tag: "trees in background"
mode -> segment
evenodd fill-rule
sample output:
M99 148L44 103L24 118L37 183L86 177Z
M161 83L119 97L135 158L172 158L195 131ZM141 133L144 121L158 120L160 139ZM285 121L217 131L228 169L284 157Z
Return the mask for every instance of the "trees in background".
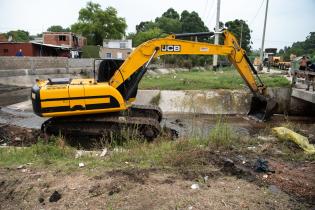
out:
M32 40L31 36L30 36L29 32L22 30L13 30L15 31L10 31L5 34L5 35L7 38L12 37L12 41L19 42L26 42Z
M143 42L154 38L166 36L167 34L176 33L183 33L204 32L209 31L202 20L196 12L191 12L191 13L186 10L180 14L172 8L170 8L165 12L159 17L158 17L153 21L143 21L139 23L136 27L136 33L132 33L127 36L133 39L133 46L135 47Z
M70 32L70 28L69 27L65 28L61 27L63 26L57 25L54 25L50 26L47 30L47 31L52 32Z
M311 57L312 61L315 62L315 32L310 32L310 34L306 37L305 41L302 41L293 43L291 47L285 47L279 51L279 54L283 56L285 60L289 60L291 54L296 54L294 55L301 56L306 55Z
M87 37L88 43L96 45L102 45L104 39L121 39L125 35L125 31L127 26L125 19L117 16L117 10L112 7L107 7L105 10L101 9L100 4L88 2L86 7L81 9L79 12L78 22L73 24L71 27L71 31L82 34L83 36Z
M233 33L236 38L241 46L245 51L249 53L251 50L251 43L252 45L251 38L251 31L247 23L243 20L236 19L236 20L226 22L224 25L226 29Z

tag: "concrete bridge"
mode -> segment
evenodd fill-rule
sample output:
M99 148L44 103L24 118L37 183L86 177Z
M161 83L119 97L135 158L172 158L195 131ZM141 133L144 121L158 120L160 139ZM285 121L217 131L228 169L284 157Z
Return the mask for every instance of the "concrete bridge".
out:
M294 97L310 103L315 104L315 72L311 71L307 71L295 70L293 72L292 82L293 86L292 91L292 97Z

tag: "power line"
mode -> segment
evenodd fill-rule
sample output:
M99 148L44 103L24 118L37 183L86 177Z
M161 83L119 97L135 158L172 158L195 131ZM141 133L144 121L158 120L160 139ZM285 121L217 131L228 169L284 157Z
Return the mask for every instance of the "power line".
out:
M260 5L255 15L249 23L250 26L253 22L254 22L258 15L265 1L266 0L262 0Z
M206 0L206 4L204 10L202 18L203 17L204 19L207 11L208 5L208 1L210 0Z
M215 14L214 9L216 8L214 6L215 0L212 0L211 2L211 6L209 7L210 9L207 14L206 18L205 19L206 23L208 23L208 20L211 13L211 17L210 21L212 19Z

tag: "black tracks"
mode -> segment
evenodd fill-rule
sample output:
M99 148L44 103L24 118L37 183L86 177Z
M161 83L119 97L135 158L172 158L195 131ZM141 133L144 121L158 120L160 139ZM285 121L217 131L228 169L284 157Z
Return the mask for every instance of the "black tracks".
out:
M86 137L90 136L104 138L110 138L117 137L122 138L141 137L150 140L152 140L158 136L162 131L160 124L162 117L162 113L160 107L149 105L134 105L125 111L114 113L110 113L64 117L54 117L44 122L42 126L42 131L49 135L62 135L67 137L69 136Z

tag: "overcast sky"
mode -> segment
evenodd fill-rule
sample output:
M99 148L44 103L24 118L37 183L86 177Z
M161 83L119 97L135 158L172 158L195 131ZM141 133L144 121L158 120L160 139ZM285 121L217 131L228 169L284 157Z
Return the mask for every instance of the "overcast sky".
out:
M36 34L46 30L50 25L61 25L66 28L77 21L79 9L86 6L86 0L0 0L0 32L6 32L11 30L22 29L28 31L32 34ZM279 49L289 45L296 41L303 41L310 31L315 31L315 0L270 0L267 27L265 47L276 47ZM128 26L127 32L134 32L137 24L142 21L153 20L164 12L169 8L172 7L180 13L185 10L198 12L200 16L207 25L209 29L213 29L215 25L216 9L216 0L113 0L93 0L101 5L103 9L109 6L115 7L118 11L118 15L125 18ZM221 0L221 21L225 22L230 20L239 19L246 20L252 30L252 40L254 49L258 49L261 45L262 32L266 0Z

